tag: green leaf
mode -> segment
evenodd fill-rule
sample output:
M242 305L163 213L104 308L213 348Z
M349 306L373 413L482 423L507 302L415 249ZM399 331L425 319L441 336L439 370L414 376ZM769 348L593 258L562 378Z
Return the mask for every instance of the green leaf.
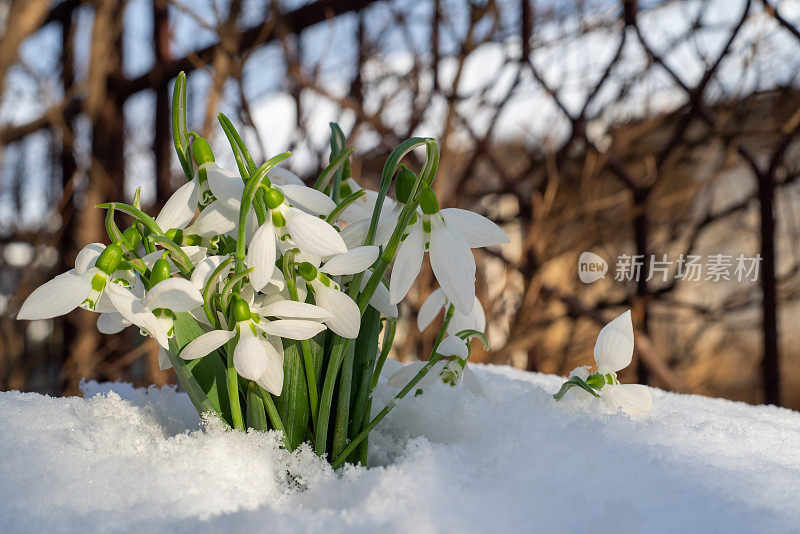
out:
M225 421L232 425L232 419L226 383L226 369L221 353L215 351L205 357L187 361L177 358L190 374L193 379L199 386L217 413L221 414ZM197 321L187 312L175 314L174 324L175 336L179 353L189 342L206 332ZM188 390L182 379L181 384ZM177 373L178 368L173 361Z
M369 306L362 317L359 335L356 341L353 368L351 410L352 414L348 436L351 440L362 430L366 420L369 416L369 412L371 405L370 397L371 387L371 381L378 353L378 340L381 328L380 313L371 306ZM353 453L350 459L354 464L360 455L360 450ZM362 447L366 448L367 440L363 440Z
M268 431L267 419L264 405L256 385L251 381L247 388L247 408L246 412L247 422L247 427L262 431Z
M284 380L281 395L275 399L277 409L284 426L287 442L292 451L304 441L309 422L310 412L307 383L300 342L292 340L284 340Z
M351 396L353 381L353 367L356 343L348 342L344 349L344 357L339 376L338 389L338 398L335 407L336 412L333 433L332 453L333 457L338 456L347 444L349 432Z

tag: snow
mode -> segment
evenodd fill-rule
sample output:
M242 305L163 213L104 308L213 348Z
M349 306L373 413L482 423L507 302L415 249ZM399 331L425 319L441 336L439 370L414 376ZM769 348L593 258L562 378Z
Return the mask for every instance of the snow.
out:
M53 398L32 393L0 392L0 522L3 532L114 532L153 531L204 532L231 531L384 532L788 532L800 531L800 509L796 506L800 484L800 415L792 410L654 391L654 411L637 417L603 412L599 404L555 403L551 396L563 379L496 366L473 366L492 391L491 402L463 390L437 386L419 397L406 399L376 428L371 443L372 469L349 466L336 473L307 449L291 454L280 449L275 434L230 432L214 419L200 423L186 396L169 388L138 390L126 384L86 384L85 398ZM395 391L383 384L376 390L375 411L387 403Z

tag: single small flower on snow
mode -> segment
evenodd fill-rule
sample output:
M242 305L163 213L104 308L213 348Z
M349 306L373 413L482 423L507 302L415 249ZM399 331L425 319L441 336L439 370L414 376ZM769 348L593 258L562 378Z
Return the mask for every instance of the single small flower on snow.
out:
M619 384L616 373L631 364L634 345L634 336L630 310L626 311L605 326L599 333L594 349L594 357L597 368L596 372L590 374L588 368L580 367L574 370L569 379L555 396L558 401L568 390L582 401L598 396L610 411L615 411L620 408L631 415L650 410L652 406L652 396L648 387L638 384Z
M475 373L468 367L467 362L469 351L467 341L459 337L449 336L441 342L435 352L443 357L433 365L422 379L416 384L416 388L422 390L437 383L455 387L461 383L465 389L478 396L489 398L487 390ZM387 382L390 387L402 388L410 382L428 362L418 361L401 367L390 375Z

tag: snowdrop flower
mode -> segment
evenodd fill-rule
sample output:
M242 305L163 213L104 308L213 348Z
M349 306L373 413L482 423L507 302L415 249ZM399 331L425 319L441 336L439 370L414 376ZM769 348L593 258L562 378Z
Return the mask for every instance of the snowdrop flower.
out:
M470 314L474 306L475 296L475 262L470 248L489 246L508 242L508 237L498 226L484 217L464 210L454 209L439 210L438 199L431 188L421 190L420 203L423 214L412 223L410 232L401 245L395 260L389 288L392 303L397 303L405 297L420 271L424 252L428 250L434 274L448 300L463 314Z
M198 337L187 344L180 353L181 358L190 360L203 357L237 337L234 352L234 366L238 374L246 379L254 381L271 393L281 395L283 381L283 352L281 338L294 339L309 339L326 328L318 321L329 316L322 310L317 310L317 306L297 302L275 305L268 309L261 309L254 317L246 301L240 297L234 296L231 302L235 323L232 330L213 330ZM291 318L271 321L262 320L260 314L268 314L279 317L286 316ZM303 319L296 319L300 315Z
M447 333L453 335L465 330L475 330L481 332L485 332L486 322L484 310L479 300L475 296L473 308L469 314L465 314L455 309L451 320L447 329ZM417 325L419 330L423 331L431 324L433 320L443 309L446 310L449 303L442 289L438 288L429 295L423 303L417 316Z
M591 399L595 394L585 390L576 379L581 381L597 392L608 410L615 411L620 408L628 414L633 415L650 410L652 406L652 397L648 387L638 384L619 384L616 373L631 364L634 345L634 337L630 311L626 311L605 326L599 333L594 349L594 357L597 368L596 372L590 374L587 367L579 367L573 371L570 378L562 388L563 393L568 390L581 400Z
M423 389L439 382L454 387L463 382L464 388L476 395L488 398L487 390L471 369L466 365L469 354L469 349L466 341L456 336L448 336L438 346L436 352L443 356L416 385L418 389ZM417 361L402 367L391 375L388 379L388 386L402 388L411 381L428 362L422 361Z
M112 244L107 247L99 243L93 243L84 247L76 257L75 268L58 276L34 290L23 304L18 314L18 319L47 319L66 314L78 307L97 312L113 312L117 311L107 296L109 287L118 285L133 286L139 281L131 272L119 268L123 263L123 251L119 244Z
M124 287L117 285L109 286L109 297L121 317L129 324L135 324L153 338L164 349L169 349L168 338L174 335L173 319L175 313L187 312L203 304L203 298L199 291L188 279L170 277L170 267L167 258L157 260L152 270L151 280L153 287L140 297Z
M209 144L205 139L197 137L192 144L192 152L198 168L193 179L177 189L166 202L155 220L159 227L165 232L169 229L185 229L194 217L198 205L206 206L214 200L213 194L209 188L207 176L209 171L216 172L220 170L214 161L214 156Z

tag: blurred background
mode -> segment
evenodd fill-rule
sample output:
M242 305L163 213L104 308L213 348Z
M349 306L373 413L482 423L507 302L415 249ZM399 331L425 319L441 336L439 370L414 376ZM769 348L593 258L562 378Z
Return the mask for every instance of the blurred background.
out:
M76 395L81 379L124 380L140 385L174 383L174 375L158 370L156 346L132 330L102 337L95 328L96 315L80 310L53 321L16 322L19 305L35 287L73 266L76 252L86 243L105 240L99 201L130 200L137 187L151 215L184 179L172 149L169 113L173 80L181 70L188 72L189 127L210 139L220 162L234 166L216 115L221 110L234 120L258 160L291 149L290 169L311 181L328 160L330 120L338 122L356 150L352 174L362 185L374 187L386 156L398 142L415 135L438 137L443 153L435 186L442 204L479 211L504 226L513 243L478 252L477 292L486 312L491 351L474 350L474 360L562 375L590 361L598 328L626 309L633 309L637 354L622 378L668 389L800 408L800 3L795 0L323 0L312 1L120 0L6 0L0 4L0 388ZM428 265L403 305L394 358L410 361L430 350L435 331L418 332L413 317L434 284ZM587 284L579 276L579 257L592 251L592 261L606 276Z

